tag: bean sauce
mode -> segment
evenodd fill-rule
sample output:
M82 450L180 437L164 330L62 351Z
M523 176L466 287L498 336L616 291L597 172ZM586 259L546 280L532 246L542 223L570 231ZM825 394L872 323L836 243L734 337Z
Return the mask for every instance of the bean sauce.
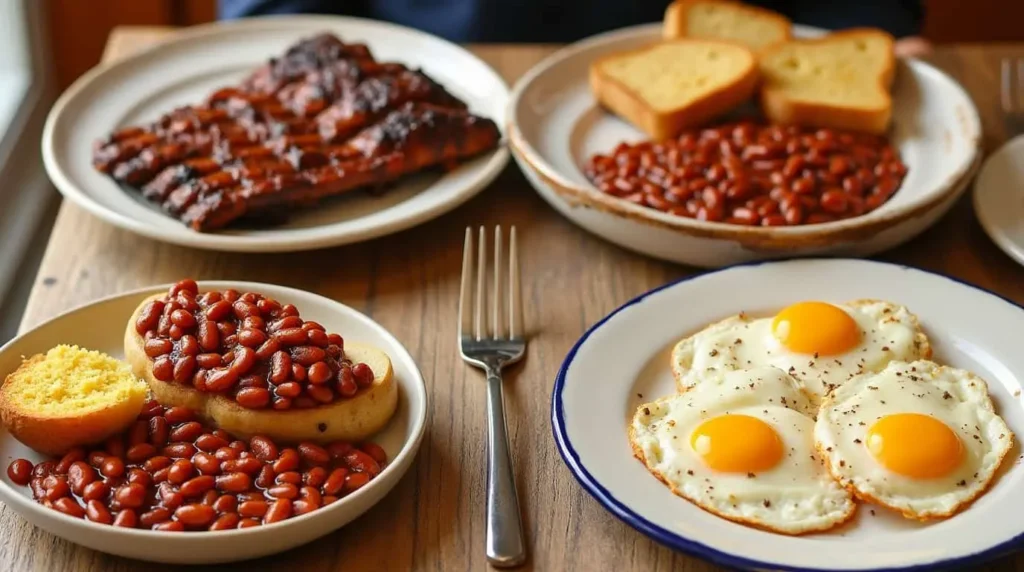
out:
M199 293L196 281L186 279L175 284L163 298L147 303L136 320L135 329L144 339L144 351L152 362L152 373L157 380L189 386L200 391L224 394L245 408L282 410L308 408L351 397L372 384L375 375L367 364L353 362L345 357L343 337L335 333L327 334L322 324L302 319L295 307L252 292L242 293L232 289Z
M609 154L595 154L584 166L585 175L602 192L653 209L683 217L748 226L787 226L823 223L859 216L880 207L898 190L908 170L896 150L885 137L833 130L759 124L747 121L685 132L674 140L619 145Z
M133 426L92 449L75 448L59 459L34 464L24 459L15 459L8 467L8 477L16 484L30 487L35 501L70 516L108 525L166 531L215 531L270 524L319 509L363 487L380 473L388 460L381 447L373 443L355 444L339 441L324 445L304 442L289 448L260 435L243 442L194 420L189 410L178 407L167 409L150 400Z

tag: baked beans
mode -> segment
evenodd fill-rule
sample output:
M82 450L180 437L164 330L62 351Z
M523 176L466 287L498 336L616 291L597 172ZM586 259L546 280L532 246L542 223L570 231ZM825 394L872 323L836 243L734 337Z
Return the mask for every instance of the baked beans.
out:
M302 319L294 305L285 305L256 293L231 290L199 293L196 281L186 279L175 284L163 298L146 304L136 321L136 330L144 339L144 352L153 361L152 374L158 380L191 386L200 391L224 394L248 409L275 409L308 408L351 397L372 383L375 375L367 364L353 362L345 357L343 338L337 334L328 334L320 324Z
M245 442L199 423L179 408L165 409L154 401L147 402L137 424L92 449L75 448L60 458L34 464L25 459L15 459L6 470L12 483L30 487L34 499L47 507L73 517L123 527L170 531L226 530L272 523L316 510L361 488L379 473L388 461L382 449L374 443L355 444L337 441L323 446L312 443L300 443L294 448L281 446L265 436L255 436ZM161 453L152 445L153 441L165 444ZM205 450L221 444L213 454ZM233 453L218 455L222 450Z
M596 154L584 166L585 175L601 192L650 208L687 218L749 226L787 226L822 223L858 216L878 208L896 192L908 170L894 147L884 137L836 130L760 124L748 121L689 131L672 140L619 145L609 154Z

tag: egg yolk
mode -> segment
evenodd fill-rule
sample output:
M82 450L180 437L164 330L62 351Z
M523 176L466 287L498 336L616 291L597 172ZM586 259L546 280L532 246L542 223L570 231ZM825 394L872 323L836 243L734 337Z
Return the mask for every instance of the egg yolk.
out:
M817 354L826 356L841 354L855 347L860 343L861 331L854 319L841 308L824 302L808 301L794 304L783 309L775 317L772 323L772 333L787 349L804 354Z
M783 444L776 431L769 425L760 419L746 415L737 414L719 416L706 420L695 429L691 436L691 445L693 449L711 469L722 472L754 473L771 469L783 458Z
M892 472L915 479L927 479L945 476L957 468L963 457L963 445L957 434L947 425L931 416L917 413L901 413L883 417L872 425L868 431L865 445L870 453L879 463Z

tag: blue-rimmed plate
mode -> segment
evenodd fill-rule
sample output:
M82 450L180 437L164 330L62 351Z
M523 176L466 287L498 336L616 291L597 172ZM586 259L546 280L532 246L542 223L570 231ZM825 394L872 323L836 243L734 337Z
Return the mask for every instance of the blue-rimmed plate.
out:
M815 259L736 266L667 285L630 301L592 327L571 350L558 375L553 394L553 426L555 439L566 463L586 490L611 512L641 532L671 547L727 566L780 570L895 570L961 568L1012 551L1024 537L1024 469L1019 444L1011 452L992 488L968 509L945 522L918 523L871 505L863 506L852 523L826 533L790 537L745 527L709 514L673 494L634 459L625 430L638 404L675 392L669 365L669 349L678 339L724 317L743 311L755 315L769 315L792 302L809 299L839 302L863 298L882 299L905 305L919 318L934 347L936 361L973 371L986 380L997 409L1016 434L1024 438L1024 402L1021 398L1024 363L1020 332L1024 332L1024 309L995 295L943 276L893 264L861 260Z

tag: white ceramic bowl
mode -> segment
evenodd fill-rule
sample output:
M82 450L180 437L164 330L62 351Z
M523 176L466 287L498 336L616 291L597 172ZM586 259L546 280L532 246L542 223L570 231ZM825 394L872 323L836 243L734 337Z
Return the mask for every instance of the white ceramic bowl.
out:
M503 125L509 88L492 68L464 48L429 34L397 25L365 19L317 15L265 17L203 25L182 30L167 41L132 56L93 69L74 83L52 107L43 133L42 151L47 173L63 196L110 224L153 239L191 247L226 251L275 252L319 248L357 242L403 230L452 210L485 188L506 166L509 152L503 145L444 174L424 173L406 177L380 196L358 191L323 201L314 208L297 209L284 224L266 228L232 228L210 233L195 232L142 198L137 191L123 188L92 167L93 142L119 127L152 121L177 106L198 103L216 89L239 81L258 66L301 39L323 32L332 32L345 41L366 43L377 59L419 67L468 105L470 110Z
M514 86L509 106L508 136L515 160L542 197L566 217L591 232L631 250L662 259L704 267L715 267L752 260L821 254L864 256L895 246L917 235L940 218L964 191L978 163L981 126L976 108L962 87L938 69L917 60L900 60L893 89L894 125L891 137L910 169L899 191L882 207L863 216L830 223L792 227L746 227L701 221L670 215L603 194L587 181L580 166L594 153L611 151L621 141L640 141L647 138L634 127L598 107L588 85L588 65L600 56L649 44L660 39L660 25L645 25L600 35L569 46L539 63ZM815 31L799 27L797 35L815 35Z
M1024 521L1019 514L1024 502L1024 465L1019 461L1024 430L1024 354L1020 347L1020 332L1024 331L1024 309L998 296L946 277L890 263L843 259L813 259L739 265L672 283L637 297L605 317L585 333L568 354L554 383L552 412L555 440L565 462L584 488L609 511L637 530L670 547L731 567L765 570L904 570L969 569L983 561L1016 549L1024 538ZM934 349L934 361L973 371L986 381L996 409L1018 437L990 490L964 511L947 520L925 523L909 520L880 507L863 505L852 522L830 532L791 537L754 529L719 518L672 494L633 457L626 430L637 406L677 391L670 368L670 349L679 339L727 316L744 311L754 316L769 316L796 300L844 301L865 298L880 299L906 305L918 318Z
M426 388L417 366L405 348L386 330L364 315L342 304L315 294L284 287L258 283L206 281L200 283L200 289L234 289L259 292L283 302L295 304L303 315L348 338L378 346L390 356L399 390L399 404L395 415L386 428L372 439L388 453L389 465L365 487L324 508L271 525L229 531L173 533L117 528L70 517L34 502L28 488L12 484L5 469L14 458L27 458L35 463L45 459L16 440L4 429L0 429L0 460L3 464L3 475L0 479L0 500L31 523L66 540L103 552L143 560L180 564L221 563L255 558L283 551L311 541L335 530L361 515L388 493L411 465L423 435L426 415ZM166 290L166 285L110 297L72 310L22 335L0 348L0 380L19 366L23 357L43 352L61 343L75 344L123 359L123 336L126 322L138 303L147 296Z

